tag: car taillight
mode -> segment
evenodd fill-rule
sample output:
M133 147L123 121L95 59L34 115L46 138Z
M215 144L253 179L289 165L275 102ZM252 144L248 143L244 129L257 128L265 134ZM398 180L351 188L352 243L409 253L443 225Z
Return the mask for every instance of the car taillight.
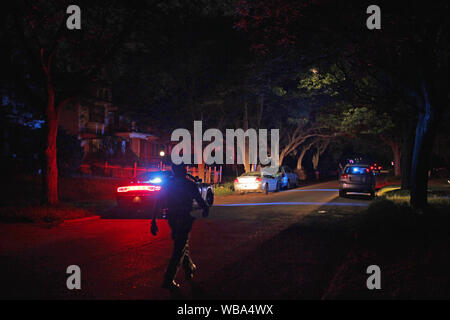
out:
M236 183L240 182L239 181L237 178L233 181Z
M379 165L378 170L381 170L383 168L380 166Z
M117 192L122 193L120 192L139 191L151 191L151 192L155 191L159 191L161 190L161 186L147 185L143 186L129 186L119 187L117 188Z
M369 168L372 170L375 168L372 166Z
M263 180L259 177L257 177L256 180L257 182L261 182Z
M348 178L348 174L342 174L341 177L343 179L347 179Z

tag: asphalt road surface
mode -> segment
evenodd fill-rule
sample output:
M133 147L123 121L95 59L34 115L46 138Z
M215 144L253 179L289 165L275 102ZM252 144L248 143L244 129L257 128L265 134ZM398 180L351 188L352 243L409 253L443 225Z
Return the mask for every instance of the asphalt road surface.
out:
M170 256L172 243L166 220L158 220L160 232L156 237L150 234L150 224L144 213L132 214L105 207L101 219L82 222L73 222L51 227L22 224L0 224L0 298L81 299L169 299L174 297L160 287L167 262ZM320 212L326 214L328 208L337 206L361 210L371 202L363 195L344 199L338 197L337 182L327 182L267 195L261 194L234 195L217 198L208 218L195 220L191 240L191 254L199 269L192 284L184 281L182 271L179 272L179 281L182 285L181 298L196 298L202 292L214 291L208 285L224 268L240 261L264 242L269 240L283 230L310 214ZM81 270L81 290L68 290L66 284L67 277L66 270L69 265L78 265ZM200 211L193 213L200 218Z

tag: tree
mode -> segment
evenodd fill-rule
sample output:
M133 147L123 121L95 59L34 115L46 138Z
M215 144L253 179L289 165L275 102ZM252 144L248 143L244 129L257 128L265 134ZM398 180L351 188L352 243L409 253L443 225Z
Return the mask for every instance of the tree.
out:
M318 141L315 146L313 155L312 157L313 167L316 173L316 179L319 179L318 168L320 156L324 153L328 146L330 142L330 139L322 139Z
M355 71L382 72L387 75L391 86L398 88L406 102L412 98L416 108L417 122L411 166L411 206L421 210L427 207L427 195L428 173L431 151L435 139L437 123L443 110L448 104L448 45L449 27L448 22L449 6L447 1L434 1L430 3L415 1L382 1L376 4L383 10L382 30L368 30L365 26L362 13L366 11L366 4L358 1L296 1L290 0L278 1L267 0L263 1L241 1L238 6L240 19L237 23L237 27L250 33L254 43L253 48L265 55L271 48L289 45L306 56L316 56L320 57L341 56L351 63Z
M343 120L341 124L341 131L349 135L354 136L358 134L361 135L374 135L378 137L387 145L391 148L394 159L395 176L400 176L401 174L400 166L401 162L401 138L396 131L396 128L389 114L387 113L378 113L376 110L361 106L362 107L352 107L343 112Z
M83 11L82 30L69 30L66 26L66 9L71 4L68 0L60 2L49 0L41 0L32 4L25 1L18 3L15 9L15 21L18 33L22 38L21 48L32 69L27 70L32 80L26 84L30 87L36 86L41 87L45 93L46 146L45 153L46 160L44 189L45 193L45 203L53 205L58 203L57 137L59 113L70 101L85 92L89 83L101 72L107 62L112 59L125 39L129 35L136 20L136 9L126 15L126 6L112 6L108 0L94 3L82 2L78 5L82 8L90 7ZM37 73L39 64L41 71Z
M296 165L298 175L300 180L306 180L306 175L305 171L303 167L303 159L307 151L311 149L311 148L317 141L317 139L311 139L310 141L303 144L300 148L298 153L297 166Z

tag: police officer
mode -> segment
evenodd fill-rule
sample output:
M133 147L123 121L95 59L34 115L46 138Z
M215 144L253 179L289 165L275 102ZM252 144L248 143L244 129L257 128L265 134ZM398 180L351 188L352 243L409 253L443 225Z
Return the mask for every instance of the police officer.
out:
M209 213L209 207L203 199L196 184L192 181L186 178L187 172L184 164L179 165L172 165L173 176L167 184L165 190L164 194L167 205L167 214L166 214L171 231L171 235L173 240L173 252L166 271L162 287L171 290L179 289L179 284L173 281L181 263L187 280L192 280L196 267L190 258L188 241L193 222L195 219L190 213L192 209L193 199L195 199L197 203L203 210L202 216L207 217ZM157 229L154 220L152 224L152 233L156 235Z

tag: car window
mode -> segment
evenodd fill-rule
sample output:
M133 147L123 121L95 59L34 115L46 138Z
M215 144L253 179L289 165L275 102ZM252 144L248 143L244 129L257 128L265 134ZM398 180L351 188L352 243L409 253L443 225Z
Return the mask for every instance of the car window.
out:
M367 174L370 172L369 168L365 167L364 167L350 166L352 167L347 167L345 170L345 174L362 175Z

